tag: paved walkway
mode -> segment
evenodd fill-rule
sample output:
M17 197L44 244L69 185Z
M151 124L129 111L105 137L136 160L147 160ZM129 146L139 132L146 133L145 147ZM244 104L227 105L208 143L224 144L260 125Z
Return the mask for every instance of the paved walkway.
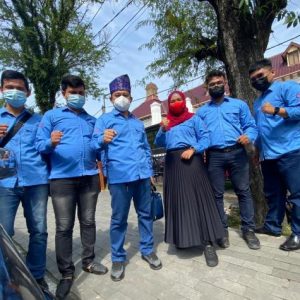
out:
M99 276L82 272L80 257L81 247L78 221L74 229L74 241L73 258L76 265L76 280L72 289L72 295L67 299L79 299L90 300L94 299L117 300L135 299L139 300L166 299L170 300L185 299L219 299L223 300L246 299L291 299L300 300L300 251L290 253L281 251L277 247L286 239L283 237L277 238L265 236L260 237L262 246L261 250L250 250L241 238L239 231L230 228L230 248L225 250L218 250L219 260L219 265L214 268L207 267L201 249L177 250L163 242L164 222L160 221L155 222L154 227L157 252L163 263L163 269L154 272L140 257L138 249L138 231L135 213L132 206L129 218L126 246L129 262L126 268L126 275L124 280L120 282L112 282L109 275ZM111 263L109 249L110 199L106 190L100 194L97 209L97 236L96 253L97 259L110 268ZM55 263L55 221L51 201L49 201L48 216L48 239L47 268L49 272L47 279L51 284L51 290L55 291L55 284L60 277ZM22 248L27 249L28 240L26 227L21 208L20 207L16 220L16 230L15 240Z

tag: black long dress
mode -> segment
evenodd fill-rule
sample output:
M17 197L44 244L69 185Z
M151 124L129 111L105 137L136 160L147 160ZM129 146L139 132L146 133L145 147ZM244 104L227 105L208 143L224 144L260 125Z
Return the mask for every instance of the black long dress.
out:
M218 239L224 237L224 231L216 205L213 192L208 177L207 171L203 161L202 155L198 154L194 155L188 160L181 159L181 154L185 149L167 152L165 161L164 192L165 218L165 242L172 244L180 248L185 248L195 246L205 245L209 242L214 242Z

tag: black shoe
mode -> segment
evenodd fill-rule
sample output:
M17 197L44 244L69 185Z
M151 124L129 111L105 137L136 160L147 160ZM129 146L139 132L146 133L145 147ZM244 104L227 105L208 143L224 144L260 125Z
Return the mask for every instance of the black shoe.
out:
M229 234L228 230L225 230L225 236L217 241L217 244L222 248L228 248L230 245L229 238Z
M258 227L260 228L256 228L255 231L254 229L255 233L268 235L278 237L282 236L281 235L281 233L275 233L266 229L265 227Z
M299 236L293 234L282 244L281 244L279 248L282 250L287 251L291 251L300 249L300 240Z
M49 289L49 287L47 283L44 278L43 276L42 278L36 279L36 281L41 289L43 290L41 291L48 291Z
M96 262L93 262L87 266L82 267L83 271L90 273L92 273L98 275L103 275L107 273L108 272L108 268L101 264Z
M246 230L248 231L244 231L242 235L243 238L246 242L249 248L253 250L257 250L260 249L260 242L258 238L256 236L253 230Z
M160 260L154 252L153 252L148 255L142 255L142 259L144 259L149 265L153 270L158 270L162 268L162 264Z
M214 246L210 245L206 245L204 250L204 254L206 261L207 266L212 267L214 267L218 265L218 257L215 250Z
M73 282L73 277L69 277L71 278L65 278L61 279L57 287L56 292L56 298L59 299L65 299L65 298L69 293L71 289Z
M125 275L125 262L114 262L112 263L111 274L111 279L114 281L119 281L123 279Z

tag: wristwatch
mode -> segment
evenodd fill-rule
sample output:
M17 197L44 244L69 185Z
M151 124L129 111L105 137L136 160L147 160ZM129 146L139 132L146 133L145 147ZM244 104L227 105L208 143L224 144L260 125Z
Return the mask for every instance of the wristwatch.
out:
M280 107L275 107L273 115L274 116L278 114L280 110Z

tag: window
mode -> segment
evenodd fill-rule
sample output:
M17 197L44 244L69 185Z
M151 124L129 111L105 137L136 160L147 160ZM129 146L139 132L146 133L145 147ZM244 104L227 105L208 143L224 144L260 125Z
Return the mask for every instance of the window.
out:
M289 53L288 54L288 66L293 66L291 65L299 64L300 62L299 55L299 51L298 49L293 51Z

